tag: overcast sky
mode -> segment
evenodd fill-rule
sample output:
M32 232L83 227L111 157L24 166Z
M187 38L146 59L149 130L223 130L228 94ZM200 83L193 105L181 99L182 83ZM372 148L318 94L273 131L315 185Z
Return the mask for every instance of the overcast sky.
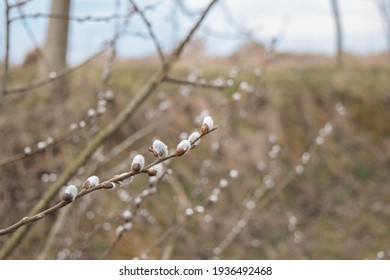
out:
M205 40L207 49L210 54L221 55L227 55L234 51L244 40L239 40L238 29L243 28L251 30L255 38L260 42L268 43L273 37L277 36L281 39L277 49L283 51L305 52L327 54L333 54L335 50L334 37L334 27L330 4L330 0L220 0L222 5L214 7L197 36ZM385 51L386 45L380 18L376 4L376 0L339 0L344 33L346 51L363 54ZM164 49L169 50L185 33L196 18L185 16L177 7L174 0L155 0L153 1L136 1L141 6L156 3L160 3L155 9L147 12L147 16L154 25L154 29ZM103 42L112 38L115 25L115 21L99 23L93 22L78 23L73 20L70 27L69 60L72 64L79 62L101 48ZM43 42L48 20L44 18L13 22L11 26L11 63L18 63L23 60L24 54L29 50L33 49L35 45ZM148 40L135 36L134 33L140 32L145 33L145 29L140 18L134 17L130 22L127 35L122 37L118 44L118 53L124 57L136 57L149 55L155 52L154 45ZM76 16L107 16L115 14L117 0L72 0L71 13ZM50 0L33 0L22 10L27 14L49 11ZM187 7L195 11L201 9L209 1L203 0L186 0ZM2 59L4 55L4 1L1 1L1 47L0 52ZM120 0L119 12L123 14L127 11L129 4L127 0ZM19 11L15 10L12 16L19 16Z

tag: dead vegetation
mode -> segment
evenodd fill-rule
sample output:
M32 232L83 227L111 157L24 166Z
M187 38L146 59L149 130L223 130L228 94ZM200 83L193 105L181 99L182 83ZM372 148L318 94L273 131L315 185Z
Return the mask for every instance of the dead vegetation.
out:
M71 180L77 184L93 173L105 179L128 170L134 151L144 154L148 162L154 157L146 150L157 136L172 148L176 148L181 132L190 133L204 115L211 114L221 129L203 139L197 151L175 161L169 166L171 170L158 185L158 192L143 203L130 231L126 231L107 257L114 259L144 258L203 259L219 257L225 259L339 259L390 258L389 222L390 208L389 170L390 68L384 63L377 63L377 58L353 58L341 69L336 68L332 58L279 54L263 68L255 52L238 53L229 58L204 58L195 65L185 60L173 72L177 77L214 82L232 79L233 83L224 91L167 83L163 84L126 124L101 145ZM83 67L78 73L70 76L70 93L65 100L59 100L49 91L41 88L8 97L0 115L0 159L4 160L51 137L56 140L73 124L87 119L85 127L77 130L58 144L0 168L0 227L4 228L24 216L65 168L103 127L111 122L154 72L154 64L148 60L117 61L107 85L100 84L100 63ZM17 259L35 259L47 246L47 239L54 225L60 221L58 230L46 253L46 258L87 259L100 259L115 239L117 227L123 224L122 212L130 207L132 199L148 187L147 177L137 176L129 186L95 193L38 222L10 258ZM34 79L34 69L15 66L11 71L9 85L28 83ZM97 118L90 118L89 109L95 108L106 92L112 92L113 99L106 100L106 112ZM140 131L145 131L114 157L112 152L122 143ZM0 247L4 246L10 236L2 236L0 240ZM319 140L327 124L331 132Z

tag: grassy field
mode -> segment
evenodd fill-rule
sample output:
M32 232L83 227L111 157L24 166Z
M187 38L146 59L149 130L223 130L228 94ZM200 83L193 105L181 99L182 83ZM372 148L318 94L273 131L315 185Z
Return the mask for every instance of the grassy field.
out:
M182 136L198 128L204 115L211 115L220 128L205 137L193 151L169 163L170 171L158 185L158 191L144 202L133 221L133 227L115 243L115 230L124 223L121 213L132 206L135 196L149 187L147 175L136 176L129 186L95 192L35 224L34 228L10 258L17 259L35 259L45 250L45 258L99 259L110 246L115 246L107 257L113 259L143 258L198 259L218 258L227 259L390 259L390 140L390 67L384 63L362 63L363 59L350 58L343 68L335 67L331 58L314 58L291 55L277 55L274 60L262 66L254 59L244 59L238 54L229 58L211 58L198 61L183 61L174 71L174 76L198 80L203 78L212 83L231 80L231 85L225 91L164 83L124 126L102 146L71 181L77 185L94 173L104 180L128 170L135 152L142 153L150 163L154 158L147 150L156 136L174 149ZM156 68L154 61L116 61L108 85L100 81L101 63L96 62L77 71L68 78L68 95L60 96L47 87L8 96L0 114L0 160L6 159L50 137L57 140L73 124L87 119L86 127L75 132L55 146L2 167L0 171L0 229L23 218L38 199L71 161L102 127L108 124L147 81ZM12 69L9 87L35 80L33 66ZM106 112L99 117L91 117L91 112L106 91L112 91L114 99L107 100ZM57 220L59 227L50 244L47 239ZM126 141L131 144L115 155L118 145ZM6 243L9 237L1 236L0 248ZM143 134L133 141L136 132Z

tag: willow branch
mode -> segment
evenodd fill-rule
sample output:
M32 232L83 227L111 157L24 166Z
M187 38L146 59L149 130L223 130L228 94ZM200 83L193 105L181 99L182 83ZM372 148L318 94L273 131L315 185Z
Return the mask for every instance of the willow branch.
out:
M116 184L118 184L122 181L136 175L143 173L147 173L150 168L158 164L177 157L182 156L175 152L170 155L166 157L162 158L158 158L138 172L132 171L124 173L119 176L114 176L108 180L101 183L92 188L83 188L80 192L75 198L75 200L80 198L95 191L103 189L110 189L114 188ZM23 226L43 218L47 215L52 213L56 211L70 203L62 200L53 206L30 217L25 217L16 223L4 229L0 229L0 236L10 233ZM217 126L209 131L203 134L192 142L195 143L200 139L206 135L216 130L219 127ZM191 149L197 147L192 143Z
M3 235L10 233L14 231L20 227L38 220L44 218L46 215L56 211L64 206L68 204L68 202L62 201L60 201L60 202L53 206L37 214L30 217L25 217L16 223L4 229L0 230L0 236Z
M163 121L159 120L158 120L138 130L133 134L118 145L111 150L108 155L105 156L107 162L115 158L122 153L137 141L141 139L145 136L150 133L162 124ZM163 122L166 122L165 118Z

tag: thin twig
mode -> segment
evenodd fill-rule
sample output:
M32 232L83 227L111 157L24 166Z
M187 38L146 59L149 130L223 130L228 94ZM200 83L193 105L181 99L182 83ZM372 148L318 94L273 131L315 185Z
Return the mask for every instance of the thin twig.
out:
M61 208L68 204L70 202L61 201L60 202L49 208L37 214L30 217L25 217L16 223L4 229L0 230L0 236L10 233L14 231L20 227L38 220L44 218L46 215L56 211Z
M253 35L253 29L248 29L248 28L244 26L236 20L232 12L229 7L228 7L226 2L219 2L219 6L222 12L222 14L225 19L225 20L233 29L237 30L239 34L243 34L247 36L252 37Z
M0 161L0 169L4 167L17 161L22 160L35 154L44 152L44 151L61 143L68 139L70 137L74 135L77 131L87 127L101 116L101 113L96 116L82 120L76 123L72 123L69 127L69 129L63 132L60 136L55 139L49 136L48 140L44 141L44 146L42 147L37 146L35 147L26 146L25 149L29 147L29 149L19 153L13 155ZM77 125L84 122L86 125ZM75 127L72 126L75 125Z
M211 1L202 14L191 30L189 32L182 42L180 43L179 44L173 52L171 56L170 60L175 60L179 57L182 52L184 48L190 40L195 32L199 27L208 13L214 4L218 2L218 0L215 0Z
M10 18L10 21L15 21L23 19L33 18L53 18L81 22L107 22L112 20L121 19L127 19L130 15L135 13L137 11L133 10L126 14L120 14L116 13L111 15L103 16L92 16L94 15L77 16L60 14L50 13L43 13L39 12L32 14L24 14L17 17ZM145 6L144 11L153 9L157 7L160 3L156 3L154 4ZM22 6L17 3L9 6L13 7ZM33 0L28 0L27 2Z
M6 92L7 96L8 94L21 93L26 92L45 85L53 81L54 80L61 78L68 75L84 66L98 57L107 50L110 46L111 45L107 45L101 50L84 61L78 65L74 67L67 69L62 70L57 72L55 77L53 78L51 77L40 80L33 82L30 84L13 88L7 89Z
M100 259L107 259L108 257L115 248L119 241L123 236L126 230L122 230L124 231L118 233L116 232L114 238L106 249L102 255ZM133 204L133 208L131 212L133 217L129 220L125 222L127 223L133 221L135 215L136 216L138 212L139 211L137 211L145 201L148 197L152 196L154 192L149 191L145 197L144 192L144 191L137 195L137 197L142 197L142 198L139 203L135 203ZM151 190L151 188L156 188L157 185L161 180L167 173L170 166L166 166L164 171L159 175L153 183L150 183L148 190Z
M6 166L15 162L23 159L32 155L45 151L45 150L54 146L64 141L68 138L74 134L74 131L67 131L56 140L45 144L47 145L43 148L35 147L37 148L31 148L31 151L15 154L7 158L0 161L0 169Z
M123 167L122 163L109 168L105 168L107 164L108 164L136 142L152 132L152 131L162 123L161 121L156 121L138 130L133 134L115 147L111 150L109 152L104 158L103 162L94 162L94 164L89 164L90 167L87 172L90 174L94 174L97 173L102 174L102 178L106 174L112 174L119 170ZM102 173L99 173L101 169Z
M165 65L165 57L162 50L161 45L158 40L153 30L152 26L150 22L147 18L143 12L136 4L134 0L129 0L133 6L136 12L138 12L138 13L144 22L147 28L149 35L151 38L156 48L159 55L159 57L163 66Z
M49 61L47 57L41 47L41 45L37 39L31 27L28 22L25 18L25 14L23 10L23 6L17 6L17 9L21 19L24 29L28 36L30 40L30 41L34 47L34 51L36 51L42 59L43 65L47 71L51 69ZM57 89L55 90L58 90L58 85L56 84Z
M17 21L23 19L27 19L32 18L30 19L43 18L50 18L67 20L71 21L84 22L90 21L88 22L103 22L101 21L107 22L113 20L127 18L129 14L116 14L105 16L93 16L89 15L85 16L74 16L61 14L49 13L36 13L34 14L27 14L16 17L9 19L12 21Z
M166 161L173 158L181 156L175 152L165 157L161 158L161 157L156 159L156 160L151 163L143 168L139 173L143 173L147 172L147 170L154 166L158 164ZM109 180L108 182L116 182L124 180L128 178L137 174L132 171L125 173L120 176L114 178ZM206 135L218 129L218 126L215 126L213 129L201 135L193 141L191 146L191 150L195 148L197 146L193 144Z
M203 11L198 10L196 11L192 11L187 7L185 5L183 0L177 0L175 1L177 5L182 12L184 14L189 17L193 17L198 15Z
M23 6L29 2L34 1L32 0L26 0L22 1L18 1L15 3L10 5L10 8L19 7ZM9 0L5 0L7 1Z

